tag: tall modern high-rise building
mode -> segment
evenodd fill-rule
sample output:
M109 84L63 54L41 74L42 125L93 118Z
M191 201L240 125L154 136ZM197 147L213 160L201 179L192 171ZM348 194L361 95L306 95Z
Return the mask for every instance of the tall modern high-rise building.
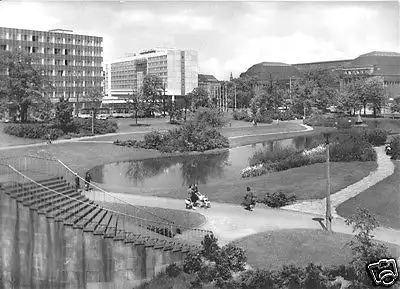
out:
M69 30L62 30L58 29L47 31L41 31L0 27L0 50L5 51L13 51L20 50L35 56L35 63L50 79L55 89L49 93L52 101L56 101L61 97L69 98L70 102L79 103L83 103L87 100L85 96L90 88L102 88L104 84L103 61L103 37L74 34Z
M166 95L173 96L181 96L191 92L198 86L198 55L197 51L191 50L169 49L153 49L140 52L127 57L107 62L105 66L106 74L106 94L110 97L115 97L127 95L133 91L139 91L143 84L144 77L148 74L159 76L163 81L165 85Z

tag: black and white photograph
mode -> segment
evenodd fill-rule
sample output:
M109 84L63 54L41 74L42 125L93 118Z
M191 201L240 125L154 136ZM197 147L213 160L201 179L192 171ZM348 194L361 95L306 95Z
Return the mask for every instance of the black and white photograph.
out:
M188 1L46 0L36 1L0 0L0 289L345 289L400 288L400 2L391 0L337 1L240 0Z

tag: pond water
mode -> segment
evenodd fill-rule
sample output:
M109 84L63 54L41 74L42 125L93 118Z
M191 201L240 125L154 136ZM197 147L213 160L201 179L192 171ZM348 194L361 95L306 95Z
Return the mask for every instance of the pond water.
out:
M186 187L190 184L196 183L201 184L209 184L221 181L226 181L232 179L237 179L241 177L241 170L249 165L249 158L258 150L264 149L273 151L279 147L293 147L298 149L302 149L313 140L313 136L304 136L295 138L273 141L268 141L231 149L228 151L218 153L184 156L163 157L136 161L126 161L111 163L93 168L90 172L94 181L105 185L123 187L148 188L177 188Z

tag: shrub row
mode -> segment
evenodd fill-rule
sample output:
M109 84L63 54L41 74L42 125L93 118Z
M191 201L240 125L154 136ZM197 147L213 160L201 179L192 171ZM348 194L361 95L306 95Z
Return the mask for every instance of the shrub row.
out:
M247 122L252 122L254 118L254 117L248 114L247 110L237 110L233 112L233 119L238 120L243 120ZM262 113L258 112L255 118L256 122L261 123L271 123L274 121L268 113Z
M165 274L171 278L175 278L184 273L186 282L185 288L203 288L210 285L214 288L237 289L255 289L274 288L291 289L295 288L300 289L336 289L341 287L335 281L337 277L341 277L352 283L351 288L362 288L355 270L352 266L328 266L324 267L311 263L302 267L291 264L282 266L279 270L255 269L246 269L245 266L247 259L245 251L239 247L232 244L227 245L221 248L217 243L218 240L212 235L207 235L202 242L203 250L197 253L190 252L186 257L182 266L175 264L169 265L166 269ZM148 288L148 284L140 288Z
M47 139L49 135L52 140L57 139L65 133L63 131L51 125L44 124L30 123L27 124L10 124L4 127L4 132L10 135L26 138L37 139Z
M263 199L259 199L258 202L267 205L267 206L276 208L277 207L281 207L292 203L296 201L296 196L294 195L286 195L288 194L282 191L278 191L271 194L267 193Z
M47 139L49 134L52 141L65 135L66 138L77 137L92 135L91 128L91 119L76 119L65 127L64 131L59 128L56 124L30 123L18 123L10 124L4 127L4 132L10 135L13 135L19 137L35 139ZM112 133L117 131L118 127L117 123L113 120L95 120L94 133L97 134L101 134Z
M325 145L320 144L321 140L314 142L314 148L307 150L300 151L291 147L280 148L272 151L268 150L260 150L255 152L249 160L250 167L242 170L242 177L252 177L261 175L267 172L281 171L313 164L325 162L326 158L325 153ZM336 162L365 161L376 161L376 153L372 145L380 145L386 141L386 136L384 132L378 131L367 131L359 132L352 130L348 130L335 134L332 138L330 145L330 160Z
M370 143L374 146L381 146L385 144L387 140L389 133L388 131L380 129L364 129L362 133L365 140Z
M263 289L267 288L276 289L334 289L344 288L353 289L369 288L362 284L357 280L357 276L353 267L344 265L336 266L327 266L325 267L311 263L302 267L294 265L283 265L279 270L253 269L241 272L233 278L223 279L217 280L217 276L222 274L217 271L225 268L215 268L211 271L208 266L200 264L196 276L192 273L190 278L182 267L174 263L166 267L165 275L171 278L175 278L182 274L186 275L186 279L188 283L185 288L216 288L215 286L209 287L207 285L203 287L203 284L208 284L212 281L216 281L214 284L218 286L217 288L230 289ZM339 276L343 279L352 283L348 287L344 287L339 283L335 282ZM141 289L150 288L156 288L150 286L151 282L140 287ZM163 278L161 274L158 278Z

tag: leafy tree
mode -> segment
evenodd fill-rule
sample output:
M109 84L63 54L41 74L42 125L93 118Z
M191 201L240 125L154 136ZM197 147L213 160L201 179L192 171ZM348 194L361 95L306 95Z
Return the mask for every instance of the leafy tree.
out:
M362 104L362 102L359 97L360 89L360 81L354 81L345 85L343 89L336 95L335 104L340 111L344 112L349 111L353 111L354 113L361 108Z
M33 105L28 108L28 115L32 118L40 121L47 122L51 121L54 118L55 114L55 105L50 101L44 101L44 102Z
M266 86L265 86L261 89L257 91L256 91L255 95L259 98L259 107L264 109L266 111L271 111L275 112L277 111L279 106L283 105L284 94L283 90L279 87L278 83L271 78L270 78Z
M202 266L202 262L201 255L198 253L189 252L184 261L183 267L183 271L186 273L195 273L201 270Z
M367 101L370 105L373 110L373 113L375 117L378 111L379 112L382 106L385 97L385 93L384 82L383 78L378 76L374 76L376 77L371 77L366 79L363 83L361 93L361 97ZM364 113L365 111L365 101L364 103Z
M213 103L212 103L208 94L207 90L201 87L198 87L188 94L188 96L191 101L192 106L195 110L196 109L200 107L206 107L211 108L213 107Z
M302 73L301 78L294 81L292 90L294 111L301 114L306 109L311 109L311 107L315 107L321 110L325 110L330 105L334 104L333 100L337 98L340 84L338 75L337 75L329 69L313 68Z
M260 98L258 97L253 97L250 102L250 108L251 114L253 119L257 119L256 118L260 103Z
M244 271L247 259L247 257L243 249L242 249L231 244L229 244L221 248L221 259L225 261L226 265L227 268L235 272L237 272Z
M215 261L218 257L220 248L218 244L218 240L215 236L211 234L212 235L206 235L201 243L203 247L202 254L205 258L211 261Z
M16 105L21 122L26 122L28 117L28 109L31 107L51 101L45 95L52 87L49 81L48 77L44 76L41 70L35 64L36 60L30 55L20 51L14 52L5 51L0 53L0 75L0 100L3 107L11 103Z
M73 121L73 117L72 115L73 111L73 107L69 101L67 100L69 99L60 98L59 102L56 105L56 111L55 115L59 128L65 132L67 132L69 129Z
M163 79L158 76L150 74L149 74L144 77L144 78L142 90L143 93L142 93L145 106L144 107L146 111L152 113L150 114L154 116L154 112L158 107L158 101L163 99L163 94L164 88Z
M127 95L128 96L124 97L124 100L129 107L129 108L135 112L135 121L137 125L138 123L138 112L143 108L143 104L142 99L139 93L132 91L132 93Z
M248 108L250 105L251 99L253 99L255 95L255 93L254 89L257 83L256 79L254 77L245 76L231 80L235 87L236 85L236 90L237 108Z
M372 285L371 280L367 273L365 265L374 262L380 259L388 257L388 248L382 244L374 242L372 233L379 225L379 224L375 216L365 208L357 208L357 213L346 220L346 224L353 226L353 232L358 232L355 236L355 240L350 241L349 244L352 250L353 256L351 263L357 276L359 282L366 285Z
M201 107L199 107L196 112L194 116L193 121L196 125L196 126L204 128L204 127L209 126L217 128L220 128L224 126L227 122L222 112L215 108Z
M400 98L399 98L395 99L395 100L391 107L391 111L392 113L399 112L400 112Z
M89 102L89 106L92 111L92 132L94 135L94 129L96 114L96 110L97 108L100 104L103 97L103 93L100 87L90 87L86 92L86 98Z

